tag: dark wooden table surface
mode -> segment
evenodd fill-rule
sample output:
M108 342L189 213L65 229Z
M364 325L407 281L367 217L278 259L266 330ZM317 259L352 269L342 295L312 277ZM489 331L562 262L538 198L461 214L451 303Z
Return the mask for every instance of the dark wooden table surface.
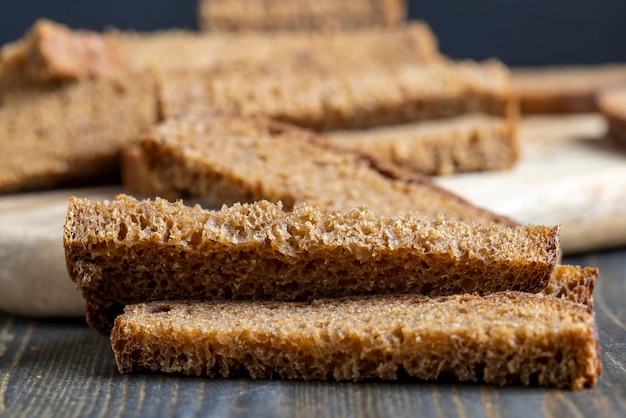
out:
M626 417L626 248L566 258L564 263L597 266L602 272L596 291L596 314L602 348L603 375L597 387L576 392L552 389L441 383L409 382L372 382L358 383L282 381L235 379L211 379L151 374L120 375L116 368L108 339L91 330L81 320L36 320L0 315L0 417L106 417L217 416L311 416L364 417L368 416L507 417Z

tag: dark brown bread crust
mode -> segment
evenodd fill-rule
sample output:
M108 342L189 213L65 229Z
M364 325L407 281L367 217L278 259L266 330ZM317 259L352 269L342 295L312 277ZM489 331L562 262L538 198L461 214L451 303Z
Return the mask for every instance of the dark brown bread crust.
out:
M230 114L205 112L191 115L183 119L166 121L143 139L140 150L135 150L126 157L123 177L127 188L139 194L161 196L173 200L180 198L201 199L203 205L212 206L261 200L281 201L288 210L296 203L310 203L326 209L346 211L358 206L370 206L380 215L393 216L414 211L433 218L442 213L460 220L488 225L492 222L510 226L516 225L513 221L480 208L437 186L428 178L366 154L338 150L322 138L309 131L262 117L247 117Z
M558 256L558 228L537 226L509 227L470 225L442 217L431 219L411 214L392 218L380 217L368 209L355 209L345 212L325 212L308 205L297 205L292 212L284 212L280 206L266 201L224 208L220 211L208 211L158 199L154 201L140 201L121 195L113 202L91 203L85 200L71 199L65 227L64 240L68 270L87 302L87 319L90 325L101 332L108 333L114 318L126 304L165 299L254 299L309 300L315 298L381 293L416 293L438 295L468 292L485 293L504 290L538 292L546 286Z
M503 385L516 383L576 389L595 386L602 369L594 316L578 304L521 292L501 292L482 297L475 295L457 295L430 299L418 296L379 296L315 301L311 303L263 302L161 302L128 306L124 314L116 319L110 340L121 373L146 370L214 377L243 376L266 378L358 380L373 378L388 379L411 377L427 380L447 379Z

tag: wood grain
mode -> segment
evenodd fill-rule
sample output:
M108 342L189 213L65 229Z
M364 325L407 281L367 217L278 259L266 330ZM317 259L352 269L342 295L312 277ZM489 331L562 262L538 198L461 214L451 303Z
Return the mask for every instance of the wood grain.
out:
M564 259L566 263L599 266L601 274L596 291L597 322L602 346L604 371L598 387L577 392L553 389L407 381L403 382L340 382L231 379L210 379L154 374L120 375L117 370L108 340L86 326L82 320L30 320L0 314L0 416L22 417L89 417L242 416L275 417L298 415L303 417L334 416L371 417L380 416L487 417L626 417L626 274L626 248L617 250Z

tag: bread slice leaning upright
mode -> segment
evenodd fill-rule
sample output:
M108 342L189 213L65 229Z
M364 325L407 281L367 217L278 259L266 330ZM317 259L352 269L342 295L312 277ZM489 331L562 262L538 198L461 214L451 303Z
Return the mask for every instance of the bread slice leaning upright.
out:
M367 206L384 216L395 216L413 212L434 218L441 214L470 223L475 222L488 226L492 223L511 226L516 224L511 220L475 206L460 197L437 186L427 177L406 171L394 164L386 163L365 154L336 149L314 132L259 116L248 116L216 112L200 112L164 122L143 138L138 148L127 152L123 166L124 186L132 191L144 195L165 197L172 200L180 198L200 199L205 206L218 206L240 202L252 202L260 200L281 201L287 210L299 203L308 203L326 210L346 211L356 207Z
M265 201L224 207L219 211L210 211L160 199L140 201L127 196L119 196L116 200L93 203L83 199L70 199L64 235L64 243L69 274L86 299L87 322L100 332L108 333L124 305L157 300L188 299L241 299L310 300L315 298L387 293L415 293L437 295L472 292L485 293L506 290L538 292L546 286L559 254L558 227L528 226L509 227L472 225L443 216L429 218L413 213L386 218L367 208L358 208L347 211L325 211L307 204L296 205L291 212L284 211L280 205Z
M519 292L500 292L484 296L460 295L431 298L413 295L395 296L378 295L366 297L318 300L313 302L252 302L248 301L182 302L158 302L128 306L124 314L116 319L110 339L119 370L124 373L141 370L149 370L207 376L249 376L253 378L273 378L359 380L372 378L393 379L410 377L428 380L450 379L503 385L516 383L577 389L594 386L602 370L594 315L578 304L549 297Z

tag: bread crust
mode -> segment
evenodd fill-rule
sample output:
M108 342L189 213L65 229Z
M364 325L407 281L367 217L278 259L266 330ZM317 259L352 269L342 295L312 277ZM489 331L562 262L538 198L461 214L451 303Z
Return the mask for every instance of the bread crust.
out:
M562 265L558 265L553 271L546 287L542 290L541 294L551 297L567 300L587 307L588 312L593 312L594 304L593 293L599 276L599 272L598 268Z

